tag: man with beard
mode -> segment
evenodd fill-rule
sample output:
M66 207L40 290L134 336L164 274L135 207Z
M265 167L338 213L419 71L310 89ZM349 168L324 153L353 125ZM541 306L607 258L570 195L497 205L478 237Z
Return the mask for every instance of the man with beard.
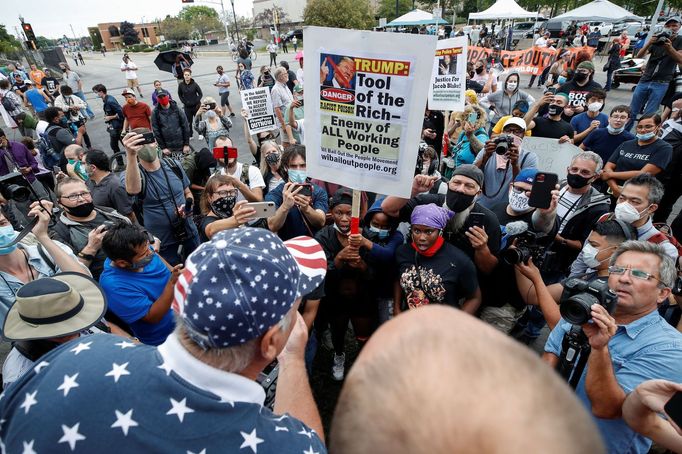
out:
M500 248L500 228L497 216L477 202L482 192L484 174L477 166L464 164L456 168L449 182L446 194L422 194L429 191L438 178L434 176L418 175L414 178L412 188L412 198L408 199L392 196L386 197L381 205L383 212L392 217L398 217L402 221L408 221L415 206L433 203L447 208L455 213L448 223L443 233L444 238L467 254L481 273L489 274L498 263L497 255Z

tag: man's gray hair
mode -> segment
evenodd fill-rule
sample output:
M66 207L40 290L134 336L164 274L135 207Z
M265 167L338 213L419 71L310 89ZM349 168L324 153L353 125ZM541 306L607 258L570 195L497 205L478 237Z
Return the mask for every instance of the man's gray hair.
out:
M280 66L275 69L273 74L275 79L277 79L278 78L280 74L284 73L288 74L288 71L284 68Z
M599 172L603 166L603 161L601 157L597 153L590 151L583 151L572 157L571 164L573 164L577 159L590 160L597 164L595 172Z
M651 204L659 204L661 201L664 194L664 186L656 177L648 173L641 173L629 179L624 183L623 188L628 185L642 186L646 186L649 188L648 201Z
M621 244L612 256L610 261L610 265L614 265L620 255L626 252L636 252L656 255L659 259L659 278L662 285L666 287L672 287L676 279L677 275L675 263L662 246L658 244L647 241L640 241L630 240Z

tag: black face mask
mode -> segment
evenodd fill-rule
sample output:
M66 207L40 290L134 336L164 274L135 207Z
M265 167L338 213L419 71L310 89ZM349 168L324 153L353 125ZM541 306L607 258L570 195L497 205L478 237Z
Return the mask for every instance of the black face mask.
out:
M448 189L446 195L446 204L449 209L454 212L458 213L463 211L473 204L475 195L470 195L454 191Z
M265 156L265 160L267 164L271 165L275 165L279 162L280 158L280 154L276 152Z
M568 173L567 176L567 182L569 186L575 189L580 189L588 185L590 179L582 176L578 174L574 174Z
M585 81L589 78L588 74L582 73L575 73L574 75L574 79L576 82L580 82L580 83Z
M233 209L236 203L237 196L227 196L218 199L211 203L211 207L212 211L222 219L230 218L233 214Z
M556 105L549 105L548 108L548 113L550 116L554 116L560 114L563 109L560 106Z
M482 73L484 68L482 67L478 67L480 68L475 68L475 72L478 74L481 74Z
M76 217L82 218L90 215L94 209L94 203L90 202L85 203L74 207L68 207L64 206L65 210L70 214Z

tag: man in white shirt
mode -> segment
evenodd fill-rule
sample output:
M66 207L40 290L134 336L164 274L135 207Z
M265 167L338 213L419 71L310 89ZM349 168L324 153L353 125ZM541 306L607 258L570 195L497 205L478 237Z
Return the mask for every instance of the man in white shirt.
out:
M127 87L132 89L136 87L141 99L143 95L138 81L136 72L138 69L137 65L133 62L132 62L127 54L124 54L120 68L121 72L125 72Z
M290 131L287 129L287 125L284 116L285 108L294 100L293 95L287 85L288 77L288 71L282 67L277 67L274 72L274 76L276 83L271 92L272 103L278 125L281 129L282 144L285 148L292 143L293 143Z
M276 66L277 64L276 59L277 55L278 47L274 42L270 42L266 48L270 55L270 66Z
M233 178L232 184L238 191L237 201L246 200L249 202L259 202L263 200L263 190L265 183L262 175L257 167L239 162L237 158L228 158L226 163L224 159L218 159L219 165L223 174ZM228 137L224 136L220 136L215 139L214 148L227 147L233 147L233 141Z
M536 40L534 45L541 48L545 48L549 46L551 42L550 37L550 32L546 32Z

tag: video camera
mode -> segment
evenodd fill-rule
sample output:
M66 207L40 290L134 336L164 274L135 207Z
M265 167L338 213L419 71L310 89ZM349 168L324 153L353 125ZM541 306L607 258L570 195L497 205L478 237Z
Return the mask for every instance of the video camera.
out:
M560 301L560 312L562 317L568 322L577 326L587 323L591 318L591 306L595 304L601 305L611 314L615 308L617 303L617 296L608 286L608 282L600 280L594 280L590 282L577 278L570 278L564 284L564 289Z
M28 187L28 182L20 172L12 172L8 174L0 177L0 194L7 200L13 200L16 202L24 202L29 200L31 193Z
M514 136L507 134L502 134L494 138L494 142L496 145L495 151L498 155L502 155L506 154L510 147L514 142Z
M658 45L662 45L666 42L665 40L671 41L672 33L671 31L667 29L663 29L663 30L656 35L655 35L657 39L651 44Z
M508 265L515 265L521 263L527 264L531 257L535 265L541 269L544 259L546 245L541 244L540 236L536 233L526 230L515 237L516 240L515 247L506 249L500 254L502 258Z

